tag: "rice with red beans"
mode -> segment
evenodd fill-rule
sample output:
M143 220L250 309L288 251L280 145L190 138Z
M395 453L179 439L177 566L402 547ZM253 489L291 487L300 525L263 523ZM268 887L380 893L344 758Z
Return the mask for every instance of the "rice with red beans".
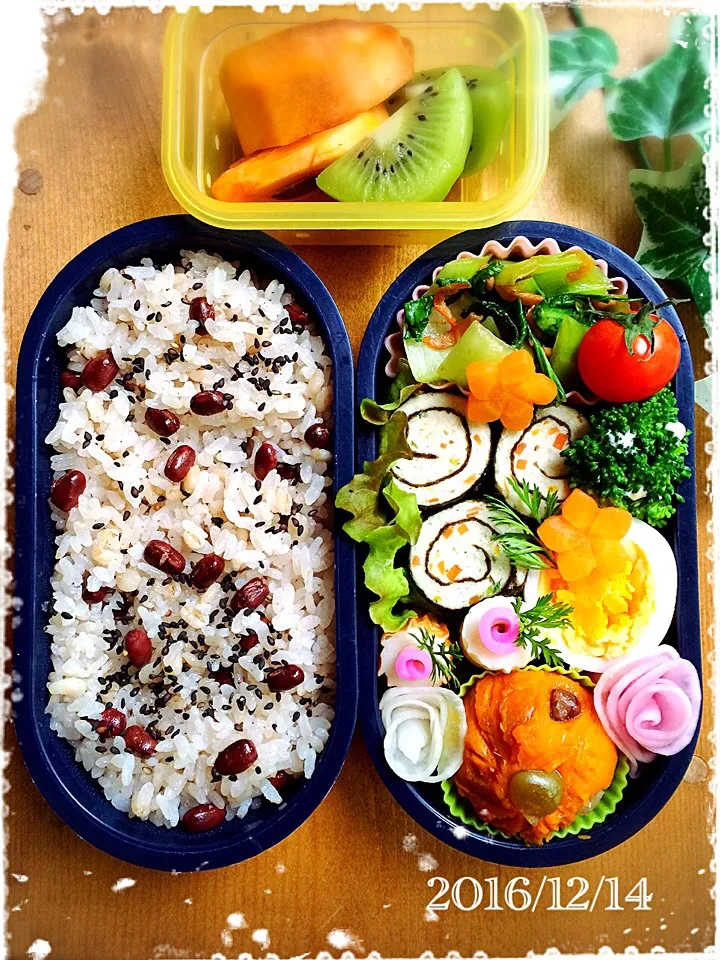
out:
M308 427L331 416L331 361L319 333L277 280L262 288L252 272L205 253L183 252L180 264L157 267L150 262L104 273L90 306L76 308L57 340L67 351L70 371L81 372L88 360L109 350L120 369L111 383L96 393L82 385L64 387L58 422L48 436L56 479L72 469L84 473L87 487L68 513L50 504L58 530L49 625L52 653L48 710L52 729L72 743L76 756L116 809L170 828L190 809L204 803L223 808L226 818L241 817L262 802L280 804L285 777L310 777L331 729L335 684L333 557L329 497L331 453L304 440ZM151 756L138 756L120 735L103 734L100 718L107 707L115 709L158 741ZM251 768L223 776L213 769L218 754L239 739L250 740L258 754ZM145 561L145 548L152 539L170 543L187 561L183 574L170 576ZM224 575L203 592L192 585L189 574L207 553L224 559ZM197 461L180 484L163 475L169 454L181 444L193 447ZM253 577L268 585L268 598L256 608L233 611L230 600ZM132 628L145 631L153 647L149 664L132 666L123 640ZM160 437L144 423L149 406L171 411L180 419L180 429L170 437ZM224 394L225 410L201 417L190 411L191 397L206 389ZM283 664L300 666L303 678L293 689L270 691L267 674ZM283 467L257 480L254 459L262 442L272 444ZM203 297L212 308L203 325L190 318L190 301ZM90 595L106 588L100 603Z

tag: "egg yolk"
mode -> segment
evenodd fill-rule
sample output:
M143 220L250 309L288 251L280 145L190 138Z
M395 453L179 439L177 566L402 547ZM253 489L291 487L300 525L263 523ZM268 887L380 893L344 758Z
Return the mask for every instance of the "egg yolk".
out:
M628 556L623 570L609 575L596 569L587 577L567 583L556 570L544 572L547 586L542 592L551 592L557 602L567 603L573 608L569 626L562 631L562 639L570 651L582 655L608 659L619 657L629 652L640 640L655 608L655 591L649 562L644 552L634 542L627 542L622 544Z

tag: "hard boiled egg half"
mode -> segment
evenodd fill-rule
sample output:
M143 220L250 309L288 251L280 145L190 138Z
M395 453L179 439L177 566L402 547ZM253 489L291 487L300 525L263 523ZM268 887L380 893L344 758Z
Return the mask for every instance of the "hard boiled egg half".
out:
M617 575L608 575L596 570L580 580L567 583L555 568L530 571L523 596L529 608L541 597L551 593L555 601L570 605L574 611L569 615L570 626L544 632L564 663L579 670L596 673L603 672L615 661L630 654L634 657L646 654L660 645L668 632L674 612L677 592L677 567L672 549L662 534L644 522L634 518L628 533L621 542L626 549L628 560L625 570Z

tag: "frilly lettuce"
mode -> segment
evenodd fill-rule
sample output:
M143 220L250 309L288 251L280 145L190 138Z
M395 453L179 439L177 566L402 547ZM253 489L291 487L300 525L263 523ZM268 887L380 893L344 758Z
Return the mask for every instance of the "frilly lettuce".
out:
M407 416L397 409L382 427L379 458L366 462L362 473L358 474L337 493L336 506L352 515L342 528L355 542L368 544L369 553L363 566L366 587L378 597L369 607L371 619L385 631L390 632L401 629L414 614L411 610L395 612L396 604L409 598L410 586L405 569L395 566L396 555L404 546L417 540L421 522L415 495L398 488L389 471L397 460L412 458L413 453L407 441Z

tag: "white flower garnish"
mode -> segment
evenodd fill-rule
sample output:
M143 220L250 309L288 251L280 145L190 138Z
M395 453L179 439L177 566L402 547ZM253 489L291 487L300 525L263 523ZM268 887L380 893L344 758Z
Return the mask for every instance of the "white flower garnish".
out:
M381 714L386 733L384 741L385 757L390 768L401 778L410 782L439 782L452 776L459 768L462 762L467 723L463 703L459 696L446 688L428 687L397 687L388 689L380 701Z

